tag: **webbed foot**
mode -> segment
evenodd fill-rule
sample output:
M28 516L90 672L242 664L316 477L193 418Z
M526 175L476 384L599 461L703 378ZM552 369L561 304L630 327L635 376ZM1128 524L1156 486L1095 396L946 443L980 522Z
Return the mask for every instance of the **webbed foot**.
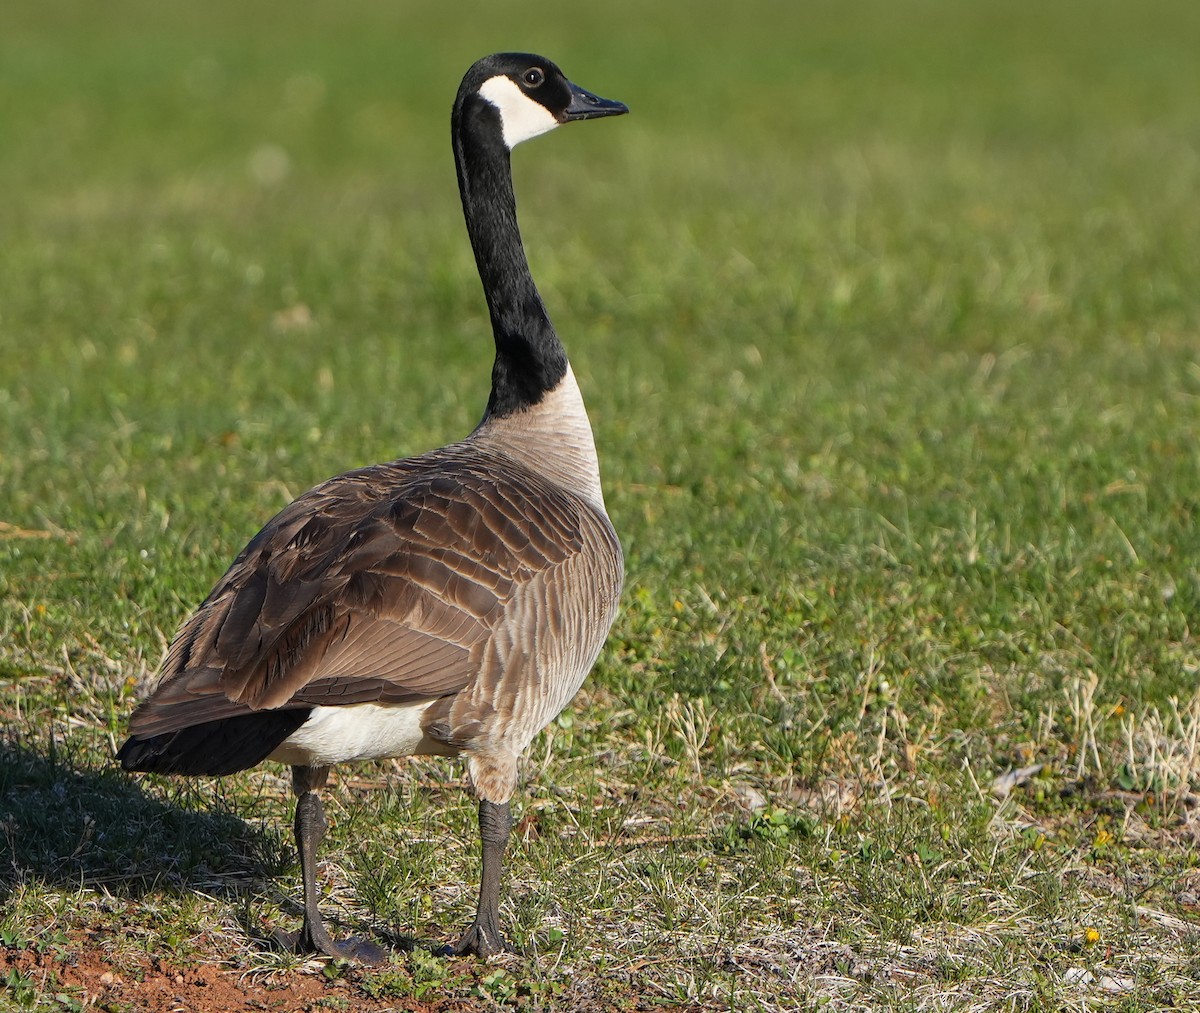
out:
M365 966L376 966L387 962L389 955L388 949L362 937L352 937L336 940L329 936L323 926L315 933L307 926L299 932L285 932L279 929L272 933L272 938L281 949L302 955L314 954Z

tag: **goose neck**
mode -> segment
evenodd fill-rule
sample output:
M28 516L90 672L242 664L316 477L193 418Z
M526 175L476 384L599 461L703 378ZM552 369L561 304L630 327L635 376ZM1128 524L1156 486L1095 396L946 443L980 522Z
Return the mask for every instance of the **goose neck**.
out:
M485 417L516 412L538 403L563 377L567 364L566 354L554 330L530 272L517 221L516 202L512 184L510 153L503 140L497 110L481 100L456 106L453 127L454 152L465 221L488 306L496 347L492 389Z

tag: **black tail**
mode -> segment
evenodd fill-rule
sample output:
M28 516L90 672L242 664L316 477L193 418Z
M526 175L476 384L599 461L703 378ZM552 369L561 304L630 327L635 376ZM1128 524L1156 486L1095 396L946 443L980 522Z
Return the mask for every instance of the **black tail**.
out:
M226 775L254 766L263 760L308 718L311 709L268 710L216 720L149 737L131 736L118 751L117 758L125 770L184 775Z

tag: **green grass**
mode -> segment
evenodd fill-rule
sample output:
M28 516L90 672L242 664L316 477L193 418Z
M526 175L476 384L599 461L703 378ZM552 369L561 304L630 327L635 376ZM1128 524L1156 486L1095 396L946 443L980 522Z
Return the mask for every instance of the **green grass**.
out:
M1200 607L1200 13L1189 3L868 3L632 5L415 10L381 2L180 6L133 2L103 11L65 0L0 12L0 478L0 1008L128 1008L85 976L97 964L126 977L223 961L231 978L283 988L313 974L330 978L323 1008L435 1008L1037 1010L1186 1008L1200 999L1200 764L1195 623ZM522 223L535 273L587 396L629 574L622 616L583 695L532 749L503 914L527 957L485 965L429 955L470 917L478 847L460 767L440 760L344 769L330 792L325 908L349 928L391 932L402 946L384 971L320 970L263 949L269 928L298 921L287 782L274 766L217 782L125 778L110 761L127 715L174 629L256 528L295 494L337 471L447 443L471 429L486 398L491 339L457 201L448 137L449 105L463 69L498 48L543 50L586 88L629 102L630 118L561 131L514 154ZM995 778L1036 766L1002 798Z

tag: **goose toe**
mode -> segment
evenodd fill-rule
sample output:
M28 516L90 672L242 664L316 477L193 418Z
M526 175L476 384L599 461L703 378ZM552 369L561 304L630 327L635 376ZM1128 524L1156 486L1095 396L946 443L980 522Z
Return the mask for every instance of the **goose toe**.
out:
M504 936L498 928L484 926L476 922L469 927L455 944L444 948L443 954L458 956L473 955L484 959L499 954L515 954L519 952Z
M306 931L287 932L277 930L272 933L273 942L282 950L300 955L316 955L364 966L377 966L388 962L390 953L388 949L362 937L351 937L337 941L323 932L318 939Z

